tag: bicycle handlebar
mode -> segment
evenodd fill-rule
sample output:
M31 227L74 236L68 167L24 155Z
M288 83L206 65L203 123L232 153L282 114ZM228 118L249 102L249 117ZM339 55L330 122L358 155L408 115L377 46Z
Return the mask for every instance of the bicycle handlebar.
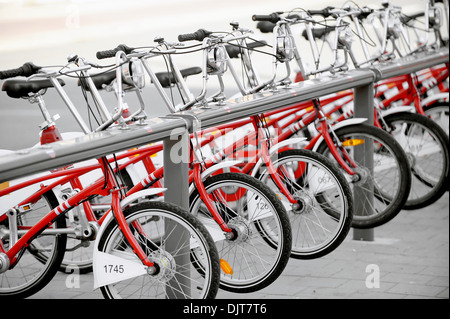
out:
M326 18L332 15L331 9L332 10L336 8L329 6L324 9L320 10L307 10L307 12L311 15L320 15Z
M118 51L122 51L126 54L129 54L135 49L127 46L123 44L120 45L118 45L115 49L109 50L99 51L96 53L96 57L99 59L111 58L115 56Z
M32 75L37 73L42 67L34 65L33 63L29 62L27 62L20 67L15 69L0 71L0 79L5 79L20 76L28 77Z
M182 42L189 41L193 40L202 41L207 37L213 33L213 32L205 30L206 29L200 29L193 33L189 33L183 34L178 35L178 41Z
M252 20L255 21L266 21L274 23L277 23L280 19L280 17L278 13L272 13L269 15L256 15L256 14L252 16Z
M358 17L361 19L364 19L368 17L368 16L374 12L374 10L366 7L364 7L363 9L362 7L362 11L361 9Z

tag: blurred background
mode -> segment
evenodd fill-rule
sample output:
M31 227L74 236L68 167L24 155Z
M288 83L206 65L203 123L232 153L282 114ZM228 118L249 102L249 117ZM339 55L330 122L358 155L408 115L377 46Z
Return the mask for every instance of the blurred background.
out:
M119 43L134 47L154 44L153 39L159 35L170 41L177 41L178 34L193 32L200 28L215 31L231 31L230 22L237 21L244 28L255 29L256 23L251 20L252 14L269 14L275 11L288 11L295 8L314 9L322 9L327 6L342 6L345 2L322 0L311 1L299 0L270 1L266 0L228 0L224 1L208 0L150 0L146 1L129 0L125 1L111 0L0 0L0 70L15 68L30 61L39 66L66 65L69 54L77 54L93 62L102 63L95 58L96 51L115 48ZM43 120L37 105L31 105L25 100L8 98L4 92L0 92L0 149L8 149L15 150L30 147L38 142L38 126ZM62 117L56 122L61 131L80 130L53 89L48 91L45 97L51 114L58 114ZM154 100L153 91L146 91L144 97L150 102L146 109L149 116L160 116L168 113L158 100ZM394 0L390 2L401 7L405 13L423 12L424 0ZM81 107L85 104L74 80L68 79L65 87L70 97L76 105ZM200 57L195 55L184 55L175 60L181 68L200 65ZM352 2L360 6L369 5L375 7L381 7L381 1L356 0ZM193 89L200 89L201 78L191 77L189 84ZM255 31L254 38L271 42L271 36ZM115 105L114 95L109 94L105 102ZM270 72L272 67L262 68L262 71ZM305 48L305 53L310 54L309 48Z

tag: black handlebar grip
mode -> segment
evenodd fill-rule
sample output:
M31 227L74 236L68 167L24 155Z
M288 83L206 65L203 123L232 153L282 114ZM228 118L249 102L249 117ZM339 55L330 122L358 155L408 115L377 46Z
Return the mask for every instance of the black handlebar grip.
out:
M135 48L126 46L127 45L121 44L116 47L117 52L118 50L122 51L126 54L130 54Z
M193 33L180 34L178 37L178 41L182 42L189 41L193 40L202 41L207 37L213 33L204 29L200 29Z
M374 12L374 10L372 9L367 8L363 8L360 12L359 16L357 16L361 19L364 19L368 17L370 14Z
M335 8L330 6L324 9L320 10L307 10L307 12L311 15L320 15L326 18L327 16L328 18L331 14L330 10Z
M110 50L99 51L95 54L98 59L102 59L114 57L118 51L122 51L126 54L132 53L131 52L135 49L127 46L123 44L119 45L114 49Z
M278 13L272 13L269 15L256 15L256 14L252 16L252 20L255 21L266 21L274 23L277 23L280 19L280 17Z
M30 62L27 62L21 67L14 69L7 70L3 71L0 71L0 79L5 79L14 77L18 76L22 76L27 77L32 75L38 72L41 68L42 67L37 66Z
M97 59L102 59L114 57L117 52L117 50L115 49L110 50L98 51L96 54Z

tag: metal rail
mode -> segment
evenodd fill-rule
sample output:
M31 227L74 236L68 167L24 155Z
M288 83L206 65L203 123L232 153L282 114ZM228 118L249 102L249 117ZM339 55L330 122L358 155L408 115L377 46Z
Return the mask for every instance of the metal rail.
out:
M19 150L10 155L0 157L0 182L2 182L89 159L121 151L130 148L176 137L181 134L183 129L192 130L193 119L200 120L202 129L210 127L253 115L269 111L343 90L372 85L375 75L369 70L354 70L347 73L315 80L309 80L301 83L297 83L288 88L281 88L275 92L259 93L232 100L227 101L221 106L214 106L177 113L162 117L149 119L142 125L130 125L128 129L122 129L116 128L102 132L92 133L76 139L58 142L31 149ZM360 107L373 107L369 105Z

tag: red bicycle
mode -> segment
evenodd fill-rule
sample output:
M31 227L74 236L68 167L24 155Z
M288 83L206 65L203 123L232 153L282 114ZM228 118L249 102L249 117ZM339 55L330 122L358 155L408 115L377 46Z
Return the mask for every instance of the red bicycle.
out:
M37 176L0 190L0 199L12 199L14 203L3 206L0 218L0 296L5 297L27 297L41 289L53 278L65 255L68 235L80 239L96 240L94 249L95 287L100 287L106 298L213 298L218 291L220 270L218 254L213 241L207 230L194 216L177 206L159 201L138 201L144 196L161 193L165 189L152 189L126 197L122 181L118 177L118 165L114 158L101 157L97 164L78 168L66 168ZM53 84L48 80L23 81L19 80L8 80L3 83L3 89L12 97L38 98ZM1 72L1 78L33 75L42 69L31 64L26 64L20 68ZM99 197L110 197L110 209L98 220L89 201ZM99 168L104 175L86 188L78 184L80 177ZM68 211L82 209L78 228L67 226ZM71 184L80 187L58 192L58 188ZM128 290L131 285L140 286L139 290ZM59 192L63 195L62 203L56 196ZM61 74L50 73L54 79ZM64 81L57 79L60 86ZM42 72L45 77L50 74Z

